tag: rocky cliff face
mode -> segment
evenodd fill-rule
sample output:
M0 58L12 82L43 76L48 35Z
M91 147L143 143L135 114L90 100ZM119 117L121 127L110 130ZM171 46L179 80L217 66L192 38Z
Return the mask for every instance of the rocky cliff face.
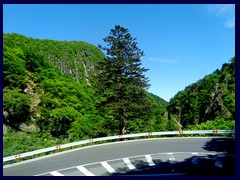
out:
M64 56L57 58L53 56L49 55L47 57L48 60L64 74L65 74L76 80L78 82L82 81L83 79L88 83L86 84L90 85L89 79L89 75L93 72L94 72L94 66L96 62L94 59L93 54L88 52L85 52L85 50L81 50L78 52L76 52L75 57L73 55L72 59L67 58L69 57Z

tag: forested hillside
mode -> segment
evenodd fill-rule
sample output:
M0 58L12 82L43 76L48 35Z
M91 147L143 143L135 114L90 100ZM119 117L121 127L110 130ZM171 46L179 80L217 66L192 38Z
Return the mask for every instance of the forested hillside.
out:
M4 85L3 95L4 99L4 130L5 138L9 137L7 132L12 132L13 129L15 133L27 132L33 135L40 134L44 137L55 137L59 138L64 137L71 141L94 137L113 135L119 133L118 122L107 122L105 116L98 107L99 102L101 98L96 96L96 89L93 85L96 72L95 68L96 64L104 60L104 54L96 47L84 42L74 42L32 39L18 34L4 34L3 49L3 53L4 57L3 61ZM133 120L127 129L127 133L138 132L150 130L157 130L154 125L160 115L161 109L168 103L162 99L145 91L145 93L152 108L153 115L149 119L153 125L149 126L142 121L140 116L138 120L135 114L136 122ZM108 125L113 124L112 128Z
M202 79L188 86L183 90L179 92L171 99L167 108L170 118L175 118L184 128L187 125L196 125L202 123L204 123L208 120L213 120L221 118L227 121L234 120L235 118L235 57L228 63L223 64L221 70L217 69L211 74L207 75Z
M3 34L3 64L4 86L3 92L4 142L4 156L10 155L61 143L91 138L114 135L125 133L131 133L176 130L180 128L206 127L207 122L209 129L214 122L219 122L229 129L234 128L235 96L235 57L228 63L224 64L221 70L218 70L186 88L171 99L169 103L157 96L146 91L148 84L147 78L142 74L147 69L139 68L142 51L138 48L126 29L118 27L117 31L112 31L114 37L116 32L129 40L116 43L110 38L105 40L113 43L108 51L112 56L107 56L98 48L85 42L45 40L30 38L17 34ZM123 49L130 48L127 54ZM141 55L136 59L136 52ZM121 58L130 54L129 58ZM218 124L212 125L217 128ZM123 48L120 52L119 47Z
M94 71L94 63L101 60L104 56L101 51L92 45L82 42L61 42L49 40L40 40L29 38L16 34L4 34L4 43L3 52L4 58L3 62L4 68L4 124L14 129L23 131L38 132L49 132L55 136L66 135L71 128L74 121L81 119L88 116L94 116L95 112L95 107L92 89L88 87L90 74ZM81 130L85 136L85 131L92 132L95 131ZM89 125L85 128L91 128Z
M48 61L60 70L64 74L65 74L79 82L89 81L88 79L90 75L94 70L94 66L97 62L102 60L104 56L100 50L94 46L85 42L81 42L73 41L69 42L65 41L45 40L41 40L32 38L28 38L23 36L19 34L4 34L4 46L13 49L14 51L18 51L18 57L21 53L24 55L26 66L26 70L30 71L38 68L43 66L43 62L38 59L34 60L34 58L38 57Z

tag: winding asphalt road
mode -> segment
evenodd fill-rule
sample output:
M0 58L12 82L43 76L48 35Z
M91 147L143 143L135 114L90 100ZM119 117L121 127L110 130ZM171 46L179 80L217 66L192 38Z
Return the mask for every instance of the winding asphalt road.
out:
M46 175L63 175L60 170L72 169L66 175L92 175L86 168L87 167L97 172L93 175L111 175L112 173L116 173L115 169L120 169L119 166L123 166L124 164L130 169L136 169L135 165L131 164L132 159L137 160L143 164L145 163L144 167L156 166L157 162L167 162L170 164L177 164L179 158L184 162L191 158L191 165L198 164L198 162L208 159L209 160L214 159L215 166L222 167L221 162L217 161L217 157L226 156L230 156L234 157L235 153L235 138L203 138L197 137L185 138L181 138L158 138L130 141L124 141L91 146L67 151L54 154L35 159L13 164L11 165L3 166L3 176L23 176ZM106 169L106 173L101 174L99 164ZM233 157L230 162L232 170L235 167ZM166 171L167 173L172 172L177 168L171 167L171 171ZM121 171L122 175L126 170L124 166ZM211 154L216 154L214 158L210 157ZM205 158L203 159L199 159L200 156ZM195 156L197 155L199 156L196 160ZM77 169L80 173L76 174ZM75 171L72 171L74 167Z

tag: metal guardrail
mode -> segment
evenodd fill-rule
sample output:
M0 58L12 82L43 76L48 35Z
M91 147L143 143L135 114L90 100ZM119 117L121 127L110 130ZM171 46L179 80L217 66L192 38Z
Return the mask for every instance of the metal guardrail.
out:
M140 137L145 136L167 135L173 135L192 134L234 134L235 132L235 130L203 130L189 131L185 131L179 130L181 131L175 131L155 132L151 132L134 134L130 134L114 136L104 137L86 140L60 145L55 146L43 149L33 151L20 154L12 155L14 156L5 157L3 158L3 162L5 162L17 159L26 157L43 153L61 149L69 147L91 143L96 142L102 141L119 139L124 138Z

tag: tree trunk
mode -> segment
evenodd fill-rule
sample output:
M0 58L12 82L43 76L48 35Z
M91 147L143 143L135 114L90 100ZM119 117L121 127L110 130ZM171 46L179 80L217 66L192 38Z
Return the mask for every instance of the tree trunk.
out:
M120 119L120 135L124 135L125 133L125 117L124 108L122 109L120 109L119 117Z

